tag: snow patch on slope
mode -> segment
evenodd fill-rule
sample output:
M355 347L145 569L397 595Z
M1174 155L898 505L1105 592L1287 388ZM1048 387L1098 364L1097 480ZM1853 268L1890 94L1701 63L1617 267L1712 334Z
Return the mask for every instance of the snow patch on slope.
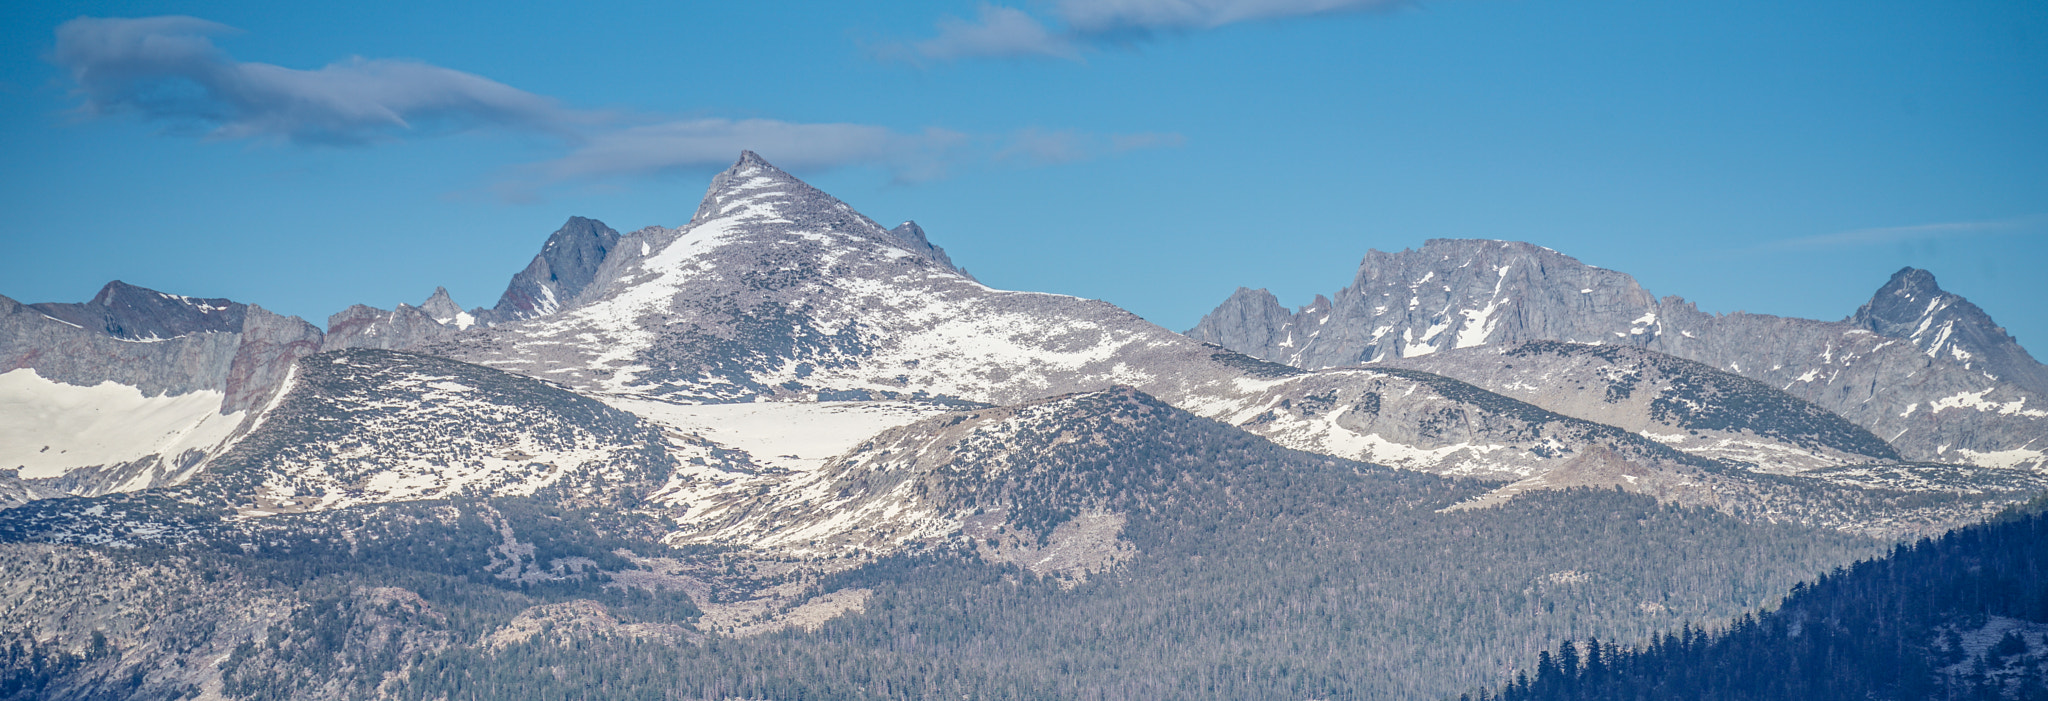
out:
M2048 410L2030 410L2025 408L2026 396L2011 402L2000 402L1986 401L1985 397L1995 389L1988 388L1981 391L1959 393L1936 401L1930 405L1930 411L1937 412L1950 408L1965 408L1980 411L1987 411L2007 415L2030 417L2048 417Z
M0 469L19 468L23 478L61 477L75 468L118 464L154 455L172 458L188 450L211 452L230 439L246 412L223 415L218 412L224 396L220 391L205 390L180 395L146 396L137 388L108 381L87 388L44 379L32 369L24 368L0 374Z
M809 472L883 431L953 410L909 402L830 402L808 403L766 402L731 404L676 404L642 397L613 395L600 397L605 403L665 427L749 453L756 465Z

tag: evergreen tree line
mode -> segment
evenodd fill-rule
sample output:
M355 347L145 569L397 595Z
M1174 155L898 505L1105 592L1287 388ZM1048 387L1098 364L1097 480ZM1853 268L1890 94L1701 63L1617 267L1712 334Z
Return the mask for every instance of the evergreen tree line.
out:
M2048 675L2037 626L2048 623L2048 523L2040 500L1990 522L1895 548L1889 556L1834 570L1810 585L1799 584L1777 609L1744 614L1722 629L1709 631L1687 625L1637 645L1619 646L1596 639L1561 644L1556 653L1540 652L1533 675L1520 672L1500 690L1478 692L1479 701L1626 701L1660 699L1771 700L2048 699ZM1961 643L1964 635L2001 619L2009 631L1980 653Z

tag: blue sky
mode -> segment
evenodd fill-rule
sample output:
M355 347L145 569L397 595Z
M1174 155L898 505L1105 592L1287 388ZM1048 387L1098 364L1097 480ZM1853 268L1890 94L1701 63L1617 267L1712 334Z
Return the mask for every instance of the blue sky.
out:
M1842 319L1902 265L1925 266L2043 355L2048 345L2048 5L2030 0L1723 2L1587 0L1191 0L662 3L593 7L548 3L25 2L0 8L1 293L26 302L84 300L110 278L187 295L231 297L316 321L351 304L417 303L442 284L465 306L488 305L568 215L594 216L621 230L686 222L708 178L748 146L887 224L911 218L989 285L1104 298L1172 329L1185 329L1239 285L1271 288L1289 305L1347 285L1366 249L1399 250L1439 236L1527 240L1633 275L1654 293L1690 298L1704 309Z

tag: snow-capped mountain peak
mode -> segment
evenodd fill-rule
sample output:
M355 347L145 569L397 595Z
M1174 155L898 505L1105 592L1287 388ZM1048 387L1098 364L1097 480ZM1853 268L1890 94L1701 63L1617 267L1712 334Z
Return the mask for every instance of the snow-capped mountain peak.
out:
M859 215L843 202L813 187L770 163L752 151L744 151L732 167L714 177L691 220L691 224L700 224L714 219L736 217L752 220L782 220L787 223L811 226L835 224L869 233L887 234L886 230L867 218Z
M1906 339L1930 357L1950 361L2037 392L2048 393L2048 370L2033 360L2025 350L1977 306L1961 296L1942 289L1931 272L1907 266L1893 275L1848 321L1854 325L1888 337Z

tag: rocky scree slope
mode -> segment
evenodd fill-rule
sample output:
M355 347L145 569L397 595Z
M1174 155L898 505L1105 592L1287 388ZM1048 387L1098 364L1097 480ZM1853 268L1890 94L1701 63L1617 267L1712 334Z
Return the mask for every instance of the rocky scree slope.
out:
M348 505L457 496L523 496L545 491L573 504L631 506L665 482L674 466L661 432L634 416L544 382L433 356L355 348L303 358L290 390L258 429L220 459L193 487L249 500L251 509L267 512L340 508Z
M1791 473L1822 467L1901 460L1897 452L1875 434L1809 402L1751 379L1638 347L1535 341L1512 345L1484 346L1383 361L1382 365L1420 370L1451 377L1564 414L1624 429L1689 453L1752 469Z

